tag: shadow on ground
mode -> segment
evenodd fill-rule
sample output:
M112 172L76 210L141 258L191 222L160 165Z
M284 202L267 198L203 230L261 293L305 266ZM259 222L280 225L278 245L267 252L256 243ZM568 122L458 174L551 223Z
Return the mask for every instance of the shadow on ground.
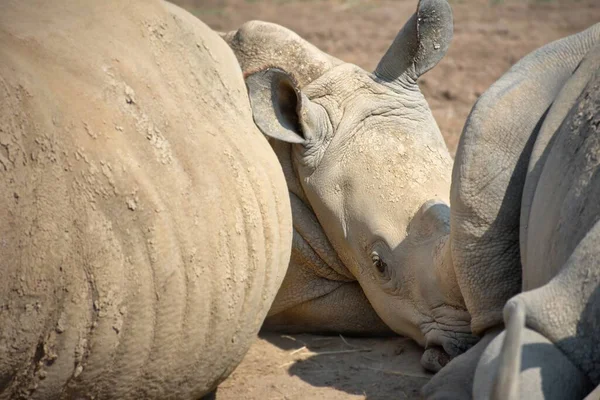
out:
M376 400L399 399L419 399L419 389L432 377L420 365L422 350L418 345L409 339L399 337L377 338L356 338L337 336L322 336L305 334L295 335L285 335L270 333L261 333L258 340L234 374L219 389L218 400L226 400L235 398L256 399L260 398L293 400L300 399L363 399Z
M398 399L419 399L419 390L429 379L431 375L423 370L420 364L422 349L410 339L397 337L385 338L352 338L337 336L296 335L292 336L263 333L261 338L287 352L292 358L289 362L288 374L299 378L312 386L320 388L332 388L337 391L359 396L368 400Z

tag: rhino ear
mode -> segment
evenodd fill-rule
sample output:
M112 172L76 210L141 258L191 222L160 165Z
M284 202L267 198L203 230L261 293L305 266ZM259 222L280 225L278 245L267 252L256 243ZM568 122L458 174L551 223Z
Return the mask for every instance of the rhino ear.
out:
M416 11L403 27L388 50L379 63L374 73L378 78L391 83L416 82L417 78L435 66L446 53L453 37L453 20L451 7L446 0L420 0Z
M312 103L298 88L293 78L283 70L276 68L269 68L249 75L246 80L254 121L263 134L275 139L290 143L305 144L315 138L315 128L318 124L320 116L319 107Z

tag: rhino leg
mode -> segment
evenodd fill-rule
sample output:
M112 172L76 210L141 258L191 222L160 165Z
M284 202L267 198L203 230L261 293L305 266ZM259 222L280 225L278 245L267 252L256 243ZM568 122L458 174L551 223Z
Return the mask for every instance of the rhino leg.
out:
M310 285L315 287L336 288L326 294L301 303L278 313L267 317L263 325L263 329L273 331L293 333L340 333L358 335L390 335L394 333L383 322L375 312L364 294L358 282L341 282L329 281L323 278L318 278Z
M550 340L533 330L525 326L525 305L518 300L509 302L505 308L506 330L499 335L487 346L480 359L475 373L473 387L473 397L477 399L492 399L496 400L517 399L580 399L590 390L591 384L587 378Z

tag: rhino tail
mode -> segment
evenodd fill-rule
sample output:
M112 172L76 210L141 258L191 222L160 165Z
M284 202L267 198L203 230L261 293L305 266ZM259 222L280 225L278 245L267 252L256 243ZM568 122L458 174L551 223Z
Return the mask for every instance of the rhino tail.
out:
M491 400L511 400L519 398L519 378L521 367L522 343L524 334L526 317L525 306L521 301L515 300L508 302L504 308L505 331L505 335L500 356L500 362L498 370L492 386Z

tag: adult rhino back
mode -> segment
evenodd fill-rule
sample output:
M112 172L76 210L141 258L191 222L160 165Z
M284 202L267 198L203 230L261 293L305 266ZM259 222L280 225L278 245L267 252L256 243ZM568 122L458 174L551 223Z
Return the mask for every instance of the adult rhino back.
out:
M291 247L291 212L284 178L275 155L253 123L242 74L231 50L217 35L185 11L162 1L66 1L35 4L10 1L0 15L0 238L0 398L199 398L218 384L241 360L265 317L285 273Z
M545 140L545 155L538 161L541 165L531 207L527 243L527 262L523 266L523 292L510 299L504 309L506 334L495 339L479 361L474 382L474 398L502 398L559 399L565 398L582 399L600 384L600 342L597 328L600 323L600 256L598 250L600 239L600 207L597 200L600 191L599 166L600 142L599 138L600 102L600 44L588 52L553 104L540 135L547 133L546 126L554 129L549 140ZM555 123L557 113L563 117L560 124ZM541 217L552 222L542 224Z

